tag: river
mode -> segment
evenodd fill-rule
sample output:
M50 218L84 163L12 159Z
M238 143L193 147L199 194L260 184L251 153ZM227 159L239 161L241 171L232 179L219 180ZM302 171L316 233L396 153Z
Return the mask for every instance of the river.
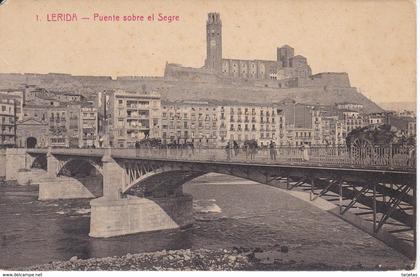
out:
M394 250L349 224L324 211L317 209L310 204L297 199L279 189L232 177L220 175L207 175L184 185L184 192L191 194L194 199L194 212L196 221L193 227L185 230L162 231L103 239L92 238L88 237L90 209L88 199L69 200L37 201L37 186L20 186L4 182L0 184L0 268L6 269L69 259L74 256L81 258L116 256L132 253L150 252L166 249L213 249L235 247L258 247L262 249L269 249L275 246L288 245L289 251L284 258L293 260L334 265L360 265L368 267L383 265L399 268L404 268L412 262Z

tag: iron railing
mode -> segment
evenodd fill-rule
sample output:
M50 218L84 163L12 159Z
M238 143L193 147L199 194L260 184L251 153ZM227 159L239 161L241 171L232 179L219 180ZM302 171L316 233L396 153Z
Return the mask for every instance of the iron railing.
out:
M211 162L228 162L262 164L283 164L336 167L339 168L354 168L413 171L416 167L416 158L415 147L401 146L390 145L392 146L377 146L363 149L343 146L337 147L314 146L310 147L284 147L253 149L244 149L196 147L169 147L165 146L153 147L127 148L111 148L111 156L117 158L131 158L154 159ZM88 149L68 148L51 148L52 154L88 156L94 156L99 157L105 154L105 148ZM28 153L46 153L48 149L28 149Z

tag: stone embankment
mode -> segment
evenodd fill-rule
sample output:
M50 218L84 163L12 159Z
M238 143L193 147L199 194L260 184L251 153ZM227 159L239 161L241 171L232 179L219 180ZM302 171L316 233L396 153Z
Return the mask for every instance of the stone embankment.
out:
M386 268L379 265L373 268L367 268L359 264L348 267L348 266L329 265L321 263L308 263L302 260L298 261L287 259L282 259L280 255L288 252L288 246L281 246L275 255L270 251L264 251L258 248L252 249L241 248L210 250L206 249L192 250L165 250L151 253L129 254L119 257L93 258L84 260L77 257L73 257L68 261L59 261L41 265L36 265L28 267L15 269L15 270L34 271L114 271L118 270L125 271L175 271L179 270L188 271L204 270L209 271L272 270L285 270L289 271L306 270L321 270L325 271L334 270L398 270L395 268Z

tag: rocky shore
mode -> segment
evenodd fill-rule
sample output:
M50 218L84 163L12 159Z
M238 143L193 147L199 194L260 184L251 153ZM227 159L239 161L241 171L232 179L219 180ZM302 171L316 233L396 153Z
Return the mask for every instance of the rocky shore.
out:
M285 255L288 251L288 246L282 246L275 251L264 251L258 248L253 249L239 248L210 250L206 249L190 250L165 250L151 253L129 254L119 257L94 258L83 260L73 256L69 261L58 261L41 265L37 265L21 268L17 268L14 270L33 271L176 271L180 270L187 271L217 271L270 270L298 271L309 270L320 270L324 271L339 270L369 271L370 270L399 270L396 268L387 268L379 265L369 268L365 267L360 264L349 266L331 265L320 263L308 263L302 260L298 261L291 259L282 259L282 254Z

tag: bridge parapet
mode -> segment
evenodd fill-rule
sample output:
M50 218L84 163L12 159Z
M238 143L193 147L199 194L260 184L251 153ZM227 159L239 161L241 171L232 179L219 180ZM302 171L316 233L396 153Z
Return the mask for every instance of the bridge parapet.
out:
M414 152L404 148L378 147L370 151L356 150L345 147L279 147L271 149L253 150L213 148L148 148L126 149L112 149L112 156L116 158L145 159L158 159L188 161L250 163L255 164L290 165L327 166L341 168L351 168L410 171L415 171L416 167L416 157Z
M387 146L378 146L368 149L357 149L350 147L282 147L257 149L213 148L199 148L183 147L132 148L125 149L121 148L116 148L110 149L112 157L117 158L142 159L155 159L208 162L225 162L282 165L294 165L325 166L341 168L353 168L387 170L416 171L416 157L415 148ZM54 155L81 156L82 157L103 157L105 153L106 149L102 148L97 149L59 148L53 148L50 152ZM27 153L32 154L46 154L48 149L27 149Z

